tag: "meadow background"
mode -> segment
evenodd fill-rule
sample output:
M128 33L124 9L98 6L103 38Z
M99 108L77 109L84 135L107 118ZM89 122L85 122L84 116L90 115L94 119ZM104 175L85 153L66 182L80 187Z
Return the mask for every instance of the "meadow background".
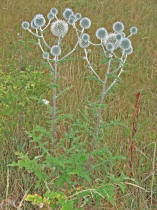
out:
M108 122L118 119L129 128L126 132L122 126L114 126L106 133L104 143L113 154L120 154L126 157L125 162L121 163L115 168L115 172L122 171L127 175L131 174L129 165L130 153L129 149L132 129L132 120L135 110L136 94L140 92L142 97L140 104L141 110L138 117L136 125L137 131L134 140L136 148L133 159L133 177L138 181L138 185L145 189L150 190L152 181L154 144L157 138L156 134L157 116L157 1L153 0L54 0L1 0L0 3L0 107L0 202L6 198L6 189L10 198L18 203L24 195L26 190L30 187L33 193L33 185L34 177L16 168L10 168L8 177L7 174L7 165L13 161L17 160L15 153L17 151L25 153L29 151L33 158L34 150L29 143L28 138L25 131L31 131L36 124L46 127L49 116L47 115L45 106L40 106L34 99L34 97L41 97L51 101L52 97L52 90L49 86L51 80L48 67L43 65L41 53L39 47L35 45L32 35L22 30L21 25L23 20L31 21L35 14L40 13L46 15L52 7L56 7L59 11L59 17L61 17L62 13L66 7L72 8L76 12L81 12L82 15L91 18L92 24L88 32L91 36L91 39L96 41L95 34L97 28L104 27L112 33L112 26L115 21L122 21L125 26L125 32L129 35L129 28L135 25L138 29L138 33L131 39L133 44L134 52L128 58L127 72L122 74L120 83L112 93L106 97L105 103L107 107L103 114L103 119ZM90 72L88 66L82 59L82 50L77 50L73 55L73 60L64 63L60 65L59 84L61 90L71 85L71 89L58 101L58 109L67 114L73 114L75 119L79 118L83 123L84 117L84 113L88 111L88 101L98 102L100 99L101 87L97 82L87 78ZM128 186L126 194L117 193L114 207L107 202L105 204L107 209L149 209L150 203L150 193L135 187ZM72 48L77 38L70 33L65 40L65 51ZM63 132L70 128L70 121L66 122L62 121L58 126L58 136L62 136ZM157 192L157 169L155 171L153 190ZM97 62L100 58L96 49L93 54L93 61ZM157 194L153 194L153 210L157 205ZM99 67L100 75L104 75L102 66ZM7 188L7 176L10 182L8 190ZM92 123L92 114L89 119Z

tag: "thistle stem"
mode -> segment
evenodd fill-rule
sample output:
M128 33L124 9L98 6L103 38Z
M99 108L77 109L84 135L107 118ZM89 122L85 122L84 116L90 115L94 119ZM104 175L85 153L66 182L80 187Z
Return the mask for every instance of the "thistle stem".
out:
M96 142L96 138L97 138L100 126L101 118L102 105L103 103L106 91L106 85L108 77L108 75L110 71L110 67L112 59L112 57L109 61L107 70L105 78L103 82L103 86L101 98L100 105L98 110L97 121L95 132L95 135L92 141L92 144L91 151L93 151L95 147Z
M54 70L54 80L53 85L54 83L53 96L53 116L52 131L52 150L54 151L54 145L55 147L54 141L56 137L56 87L57 73L57 59L55 59ZM54 154L54 152L52 152L53 156Z

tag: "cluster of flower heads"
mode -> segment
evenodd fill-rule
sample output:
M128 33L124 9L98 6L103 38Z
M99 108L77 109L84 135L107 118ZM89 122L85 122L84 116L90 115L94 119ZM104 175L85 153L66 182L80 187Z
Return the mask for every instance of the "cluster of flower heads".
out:
M124 53L128 55L132 53L133 51L132 45L130 39L128 39L128 37L133 35L137 33L137 28L133 26L133 27L130 28L130 34L127 38L124 32L124 26L122 22L121 22L118 21L113 24L113 33L108 33L106 29L104 28L98 28L96 32L96 35L97 39L101 40L101 41L104 45L107 51L112 52L117 49L120 48Z
M113 25L113 33L108 33L108 31L103 27L97 29L96 31L96 35L97 39L101 41L101 42L105 47L107 51L113 53L116 49L120 48L124 53L128 55L132 53L133 51L132 45L130 40L129 37L137 33L137 28L135 27L131 27L130 30L130 34L127 38L124 32L124 26L122 22L117 21ZM65 19L58 19L57 17L58 11L56 8L52 8L48 14L47 13L47 17L49 21L49 23L53 20L54 20L51 25L50 28L53 35L59 38L63 38L67 33L68 31L69 25L73 26L76 30L76 22L79 21L79 24L83 31L86 29L90 28L91 24L91 20L90 19L86 17L82 17L81 13L77 13L75 14L70 8L66 8L63 13L63 18ZM42 31L43 31L42 27L46 24L46 20L42 14L36 14L30 23L26 21L22 22L22 27L26 30L30 30L30 27L34 29L38 29ZM83 33L78 37L79 41L79 44L81 48L87 48L91 43L89 34L85 33ZM59 56L61 53L61 49L59 45L55 45L51 47L50 53L54 56ZM49 59L49 55L48 51L43 53L43 58L45 59Z
M59 19L57 18L58 10L55 8L51 8L50 12L47 15L47 17L49 21L49 24L53 19L53 21L50 27L51 33L55 36L59 38L62 38L67 34L69 26L70 25L76 28L76 22L80 21L79 22L80 27L84 30L84 29L88 29L91 25L91 23L90 19L86 17L82 17L81 13L77 13L75 14L70 8L66 8L63 13L63 18L65 19ZM36 14L30 23L27 21L23 21L22 24L22 28L25 30L31 30L31 28L34 29L38 29L42 31L43 31L43 27L45 26L46 22L46 21L43 15L41 14ZM84 34L79 40L81 41L79 43L81 47L88 47L89 45L89 43L87 44L90 38L88 34ZM61 49L59 45L52 46L50 53L54 56L59 56L61 53ZM49 59L49 54L48 52L44 52L43 54L43 58L45 59Z

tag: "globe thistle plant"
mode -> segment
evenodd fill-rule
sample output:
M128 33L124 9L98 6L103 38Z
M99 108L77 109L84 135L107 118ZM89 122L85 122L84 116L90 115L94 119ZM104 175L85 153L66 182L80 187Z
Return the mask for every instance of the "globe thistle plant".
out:
M38 44L42 52L42 57L49 65L52 73L54 77L54 82L53 80L54 85L53 92L53 114L52 137L52 148L54 148L54 138L55 140L57 134L56 129L56 97L57 87L56 89L58 65L60 61L62 61L72 54L77 48L79 46L84 49L88 47L90 44L89 40L90 38L89 34L84 33L84 29L90 28L91 22L88 17L80 19L82 18L81 13L78 13L74 14L71 8L66 8L63 13L64 20L57 18L58 12L59 11L55 8L51 8L48 14L47 15L48 23L46 23L46 21L43 15L42 14L38 14L34 16L30 23L27 21L23 21L22 24L22 28L30 33L37 38ZM61 45L63 41L63 39L68 32L70 26L72 26L75 32L77 37L77 41L73 49L62 57L61 56L62 51L61 49ZM55 36L57 44L49 45L46 40L44 36L44 32L50 25L50 32ZM80 20L80 24L81 28L78 29L75 25L76 20L77 21Z
M93 151L95 147L97 137L98 137L99 132L100 128L102 107L104 99L106 95L114 86L118 81L123 71L123 67L126 61L128 55L130 55L133 51L133 50L130 39L128 39L128 37L137 32L137 31L136 27L132 27L130 30L131 35L130 34L127 38L126 36L124 32L124 26L122 22L116 21L113 25L113 32L108 34L107 30L103 27L97 29L96 32L96 36L100 43L94 43L90 41L90 45L92 45L96 47L101 47L103 54L107 59L103 61L107 67L104 79L100 77L94 68L91 62L89 61L88 54L87 44L85 43L84 45L84 40L80 40L80 47L84 48L85 55L84 59L85 59L91 71L101 83L103 85L101 99L99 109L98 107L97 121L95 129L95 135L93 138L91 145L91 151ZM109 78L112 81L108 82ZM120 52L121 52L121 56L119 57ZM116 54L116 51L118 51L118 54ZM117 62L117 67L115 67L115 66ZM113 77L109 77L110 74ZM114 67L113 69L112 71L112 67ZM115 60L116 62L113 61ZM112 74L117 74L115 75Z

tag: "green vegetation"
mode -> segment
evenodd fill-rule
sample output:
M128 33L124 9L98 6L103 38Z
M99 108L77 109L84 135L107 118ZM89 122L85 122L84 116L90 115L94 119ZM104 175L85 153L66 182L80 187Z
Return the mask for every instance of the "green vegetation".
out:
M156 15L157 5L156 1L116 0L83 0L75 1L51 0L33 1L2 1L0 10L1 14L0 19L1 30L0 51L0 158L0 209L14 209L18 207L22 209L37 209L43 205L43 209L60 209L64 210L87 209L97 210L102 209L153 209L157 206L156 135L157 114L156 103L157 73L156 69L157 61L156 47L157 43L157 32ZM102 114L101 131L97 138L96 148L91 152L91 147L102 88L102 84L91 74L86 63L82 58L84 56L82 50L78 50L70 57L59 63L59 70L57 82L57 137L55 147L52 155L52 109L53 79L48 65L42 58L41 53L32 35L23 31L20 24L25 19L29 21L37 13L47 14L51 7L57 7L60 14L67 7L79 12L91 19L92 24L88 32L94 41L97 27L106 27L108 31L112 31L112 26L115 21L123 21L127 32L134 24L138 29L138 33L133 39L134 52L128 58L127 64L125 64L125 72L121 77L117 85L107 94L102 107ZM99 51L94 51L90 54L96 69L100 69L98 74L103 77L104 64L109 61L103 58ZM70 35L65 38L65 51L73 48L76 40ZM43 104L42 99L50 100L50 105ZM53 41L53 36L47 33L47 40ZM137 93L141 93L139 103L137 103ZM110 74L109 78L114 80L114 75ZM132 129L135 122L136 131ZM132 164L130 167L130 159Z

